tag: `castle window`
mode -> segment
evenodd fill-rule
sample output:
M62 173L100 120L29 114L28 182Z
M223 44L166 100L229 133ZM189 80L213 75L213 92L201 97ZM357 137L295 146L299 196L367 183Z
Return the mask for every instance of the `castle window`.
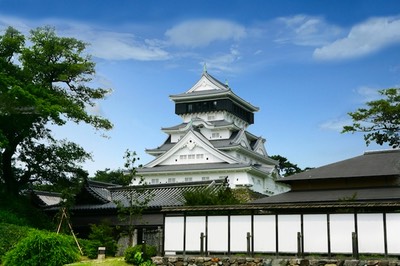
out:
M189 154L188 157L189 161L191 159L195 159L195 154Z
M212 138L219 138L220 135L217 131L216 133L212 133Z
M151 179L151 183L154 184L158 184L159 183L159 179Z
M185 177L185 182L191 182L192 181L192 177Z
M202 177L203 182L204 181L209 180L209 177Z
M180 155L180 159L183 160L185 160L187 157L187 155Z
M196 154L196 159L203 159L204 158L204 154Z
M176 182L175 178L168 178L168 183L175 183Z

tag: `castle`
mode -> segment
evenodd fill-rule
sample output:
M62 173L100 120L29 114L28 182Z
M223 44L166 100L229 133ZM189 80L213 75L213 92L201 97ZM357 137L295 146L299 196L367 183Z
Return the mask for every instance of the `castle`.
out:
M235 94L228 85L219 81L204 70L201 77L195 85L183 93L169 96L175 103L175 114L179 115L183 120L181 124L170 127L162 128L163 133L169 134L166 141L159 147L145 151L156 158L137 170L137 174L143 178L149 184L178 183L225 179L231 188L246 187L255 192L270 196L275 194L279 194L288 190L288 186L274 182L281 177L277 168L278 162L269 157L265 147L265 139L254 135L246 130L254 121L254 113L260 109Z

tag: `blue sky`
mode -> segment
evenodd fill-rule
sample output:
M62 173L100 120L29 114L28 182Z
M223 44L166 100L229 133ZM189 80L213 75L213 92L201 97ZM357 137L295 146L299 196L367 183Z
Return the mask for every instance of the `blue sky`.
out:
M180 124L182 119L174 114L174 103L169 100L169 95L185 92L200 79L204 62L210 74L223 82L227 81L234 92L261 109L255 115L255 124L247 128L251 133L265 138L267 151L271 155L279 154L302 167L316 167L360 155L365 151L388 148L374 145L366 147L361 134L340 134L342 126L351 122L347 113L362 107L366 101L377 99L377 90L400 86L400 1L381 1L369 0L355 1L301 0L291 1L237 0L201 1L179 0L135 0L105 1L71 0L65 1L43 0L0 0L0 33L8 26L12 26L24 33L35 27L50 25L55 27L59 35L73 37L90 43L88 50L96 64L95 85L113 89L112 93L90 111L110 119L114 124L114 129L108 132L97 132L85 125L72 125L53 129L60 138L67 138L79 143L93 155L93 160L84 165L90 173L107 168L115 169L123 166L123 153L127 149L136 151L143 165L154 158L145 153L145 148L154 148L162 144L168 136L159 129Z

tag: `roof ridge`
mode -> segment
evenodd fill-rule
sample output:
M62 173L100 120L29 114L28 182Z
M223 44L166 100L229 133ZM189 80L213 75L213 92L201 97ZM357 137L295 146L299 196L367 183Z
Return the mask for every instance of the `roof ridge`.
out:
M230 90L229 86L228 85L223 83L219 80L210 74L206 71L201 74L206 77L212 79L209 81L214 82L215 82L224 87L225 89Z
M366 151L365 150L364 155L376 154L383 153L395 153L400 152L400 149L398 148L394 149L390 149L378 150L372 150Z
M213 183L218 184L224 184L225 180L221 179L219 180L195 181L180 183L171 183L151 184L146 184L134 186L115 187L109 189L112 191L128 189L133 189L137 188L144 189L152 189L169 188L173 188L180 187L178 188L185 187L194 187L207 186Z

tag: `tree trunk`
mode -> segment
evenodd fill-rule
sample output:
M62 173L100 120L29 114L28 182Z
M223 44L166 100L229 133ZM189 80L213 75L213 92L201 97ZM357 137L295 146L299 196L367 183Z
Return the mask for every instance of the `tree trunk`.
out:
M6 148L2 154L1 156L2 162L2 168L4 184L5 192L10 194L17 195L19 191L17 179L16 181L12 165L12 157L14 153L11 148Z

